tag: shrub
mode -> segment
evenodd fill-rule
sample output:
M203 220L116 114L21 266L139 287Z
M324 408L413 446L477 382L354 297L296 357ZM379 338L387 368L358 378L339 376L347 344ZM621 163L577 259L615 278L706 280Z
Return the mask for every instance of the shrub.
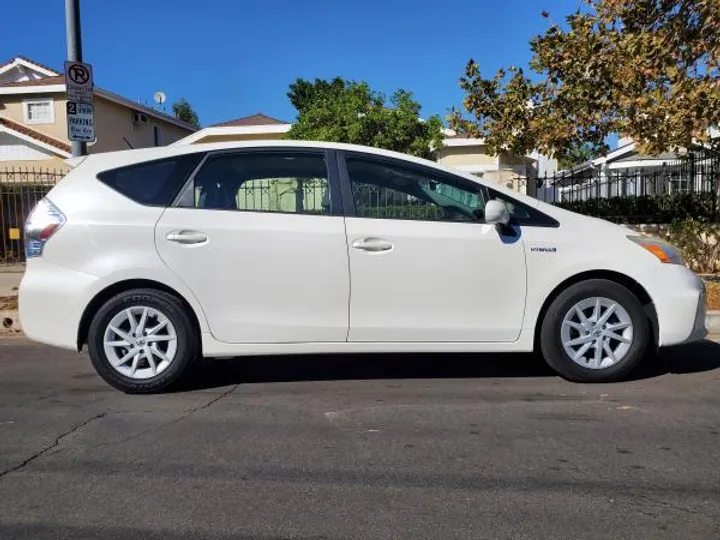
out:
M691 218L690 219L674 220L671 225L667 237L668 241L680 248L689 267L699 273L715 273L720 267L720 224L707 222Z
M616 222L632 224L643 223L669 223L676 219L683 219L694 218L702 220L713 221L718 218L718 203L716 194L705 192L701 193L678 193L648 196L634 196L603 198L558 203L558 206L571 211Z
M434 221L442 220L444 213L442 209L436 206L422 205L408 205L368 206L357 206L357 213L358 217L373 218L396 219L425 220Z

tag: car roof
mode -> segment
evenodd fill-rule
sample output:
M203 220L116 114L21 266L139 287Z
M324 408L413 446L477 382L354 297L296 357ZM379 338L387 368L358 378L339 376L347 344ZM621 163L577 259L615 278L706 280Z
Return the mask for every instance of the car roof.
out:
M359 152L405 160L426 165L437 166L437 162L393 151L360 145L320 141L292 140L255 140L251 141L232 141L168 146L116 151L91 155L96 159L101 158L109 161L138 162L192 153L251 148L290 148L330 149Z
M194 153L201 153L250 148L304 148L324 150L328 149L362 153L371 156L386 157L420 165L469 179L474 182L490 186L498 191L519 199L532 206L537 206L538 200L491 182L483 181L480 177L461 170L446 166L434 161L398 152L367 146L335 142L296 140L255 140L253 141L231 141L146 148L91 154L83 164L83 168L94 169L94 172L152 160ZM74 165L81 162L78 157L67 161Z

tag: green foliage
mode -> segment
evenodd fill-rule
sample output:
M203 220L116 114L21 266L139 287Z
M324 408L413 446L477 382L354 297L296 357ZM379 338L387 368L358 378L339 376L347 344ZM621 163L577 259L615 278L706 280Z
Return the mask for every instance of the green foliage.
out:
M633 224L642 223L670 223L674 220L693 218L708 220L717 219L717 199L714 193L676 193L663 195L599 198L589 200L558 203L557 206L564 208L571 211L616 222Z
M420 118L421 107L413 98L410 92L398 90L392 95L388 103L384 95L371 89L366 83L345 81L341 77L329 81L316 79L314 83L300 79L291 85L288 97L298 111L298 117L287 136L292 139L317 140L358 144L387 149L427 158L431 157L433 149L440 147L442 140L442 123L439 117L434 116L424 120Z
M484 137L491 152L505 150L522 156L534 149L562 159L585 144L604 151L606 137L611 134L623 134L633 138L644 152L655 154L671 149L691 146L693 139L708 140L708 128L720 124L720 0L585 0L585 7L568 16L563 25L552 23L545 33L530 40L533 56L529 67L536 73L529 77L519 68L500 69L493 78L484 78L477 63L471 58L459 83L465 94L463 105L468 117L454 109L450 117L451 127L468 136Z
M690 218L682 220L676 220L672 222L667 237L668 241L680 248L689 267L698 273L714 273L720 268L720 224Z
M173 116L177 119L186 123L199 128L200 124L199 117L185 98L184 97L172 104Z
M561 153L558 157L558 164L560 169L567 169L586 162L593 159L602 153L602 149L589 143L585 143L579 146L571 148L568 150Z
M302 79L298 79L289 86L290 90L287 95L295 109L299 112L307 111L316 99L327 99L342 94L347 86L343 78L337 77L331 81L316 79L312 82Z

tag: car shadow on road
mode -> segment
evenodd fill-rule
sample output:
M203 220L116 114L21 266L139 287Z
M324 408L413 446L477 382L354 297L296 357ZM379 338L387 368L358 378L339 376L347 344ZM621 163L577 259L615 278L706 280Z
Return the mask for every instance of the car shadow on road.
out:
M720 368L720 343L708 340L662 349L658 354L652 355L631 375L631 379L649 378L667 374L688 374L713 371Z
M498 378L533 377L557 377L538 354L429 354L333 354L270 356L258 356L206 361L191 378L176 387L176 392L219 387L245 383L393 379ZM686 374L720 369L720 344L708 340L698 343L665 349L656 355L652 355L628 378L636 380L656 377L667 374Z

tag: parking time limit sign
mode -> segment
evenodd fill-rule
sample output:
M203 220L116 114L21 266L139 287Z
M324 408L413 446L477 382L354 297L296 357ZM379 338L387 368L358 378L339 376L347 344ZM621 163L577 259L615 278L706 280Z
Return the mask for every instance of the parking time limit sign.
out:
M70 141L93 142L95 138L93 94L93 82L92 65L80 62L65 62L65 80L68 101L66 107L68 131L68 137Z

